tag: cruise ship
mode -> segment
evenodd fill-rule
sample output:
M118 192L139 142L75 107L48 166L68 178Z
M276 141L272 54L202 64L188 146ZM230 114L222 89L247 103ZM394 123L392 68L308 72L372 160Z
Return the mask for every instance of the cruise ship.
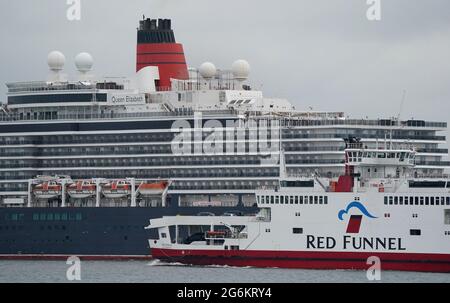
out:
M416 152L414 176L442 175L448 166L445 131L448 123L419 120L401 120L397 118L354 119L341 112L298 111L288 100L265 97L261 91L253 89L249 80L250 64L242 58L233 62L229 68L220 69L208 61L197 68L188 68L182 44L177 43L170 19L151 19L143 17L137 30L136 76L129 78L94 78L94 60L90 54L82 52L73 59L78 72L70 77L64 73L66 58L61 52L53 51L48 56L49 71L44 81L7 83L7 99L0 110L0 255L5 258L43 257L75 255L94 258L137 258L150 256L148 239L155 236L155 231L144 229L149 219L172 215L217 215L235 212L249 214L257 212L256 189L277 187L281 176L306 177L317 176L331 178L341 175L345 169L344 138L357 137L370 149L384 141L413 143Z

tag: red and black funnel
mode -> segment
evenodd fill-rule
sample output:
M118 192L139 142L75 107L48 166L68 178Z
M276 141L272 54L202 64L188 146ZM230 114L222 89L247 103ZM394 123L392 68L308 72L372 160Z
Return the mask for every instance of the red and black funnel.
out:
M136 71L148 66L156 66L159 68L160 80L156 85L162 89L170 87L170 78L185 80L189 78L186 61L182 44L176 43L174 33L171 27L171 20L167 19L144 19L140 23L137 35L137 54Z

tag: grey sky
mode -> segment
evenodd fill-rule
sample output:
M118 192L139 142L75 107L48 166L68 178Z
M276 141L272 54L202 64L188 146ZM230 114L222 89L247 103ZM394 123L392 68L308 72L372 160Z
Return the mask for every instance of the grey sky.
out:
M446 0L382 0L382 21L371 22L366 19L367 0L294 0L290 1L238 0L217 1L213 0L131 0L82 0L82 21L69 22L66 18L67 0L5 0L0 2L1 37L0 60L0 100L4 101L5 82L45 79L47 75L46 56L49 51L58 49L67 55L66 73L74 74L73 57L79 52L88 50L95 58L95 73L99 76L120 76L133 74L135 66L135 46L137 21L144 15L154 18L171 18L177 41L183 43L189 66L198 66L205 61L210 61L223 68L228 68L235 59L242 58L248 60L252 67L251 82L255 88L262 88L266 96L287 98L300 110L311 106L317 110L344 111L352 117L384 117L397 116L403 89L408 91L401 118L418 118L450 122L450 2Z

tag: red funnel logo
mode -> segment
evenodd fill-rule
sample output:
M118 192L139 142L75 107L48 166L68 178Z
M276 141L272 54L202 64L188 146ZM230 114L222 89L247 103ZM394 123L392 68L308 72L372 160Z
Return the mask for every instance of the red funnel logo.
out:
M362 215L351 215L349 220L348 223L346 233L359 233L360 228L362 220Z
M363 214L363 215L351 215L347 225L347 228L346 233L359 233L362 220L362 217L365 216L372 219L377 218L368 212L368 210L358 201L354 201L350 203L349 203L346 208L339 211L338 215L338 219L342 221L344 220L344 215L348 215L350 210L354 208L358 210L359 210L359 212Z

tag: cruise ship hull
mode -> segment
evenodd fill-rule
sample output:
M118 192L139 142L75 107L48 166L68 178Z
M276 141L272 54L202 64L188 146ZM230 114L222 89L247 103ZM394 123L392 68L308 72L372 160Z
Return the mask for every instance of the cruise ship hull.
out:
M218 215L230 210L238 210L251 213L255 208L242 206L230 207L151 207L147 208L137 207L63 208L0 208L0 258L5 259L18 258L22 259L45 258L52 259L75 255L82 256L86 259L112 259L149 257L148 237L155 236L155 231L145 230L149 219L165 216L182 215L195 215L201 212L211 212ZM55 214L59 214L58 220L55 220Z

